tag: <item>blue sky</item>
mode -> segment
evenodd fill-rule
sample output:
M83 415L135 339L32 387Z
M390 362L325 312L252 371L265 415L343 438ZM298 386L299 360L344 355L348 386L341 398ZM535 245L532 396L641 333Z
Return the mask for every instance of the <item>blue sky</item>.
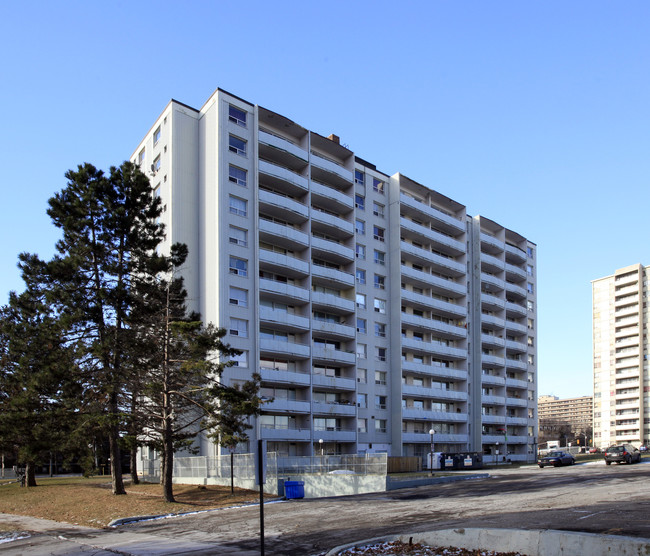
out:
M49 258L58 235L45 213L48 197L65 186L64 171L86 161L105 169L126 159L171 97L198 108L217 87L278 112L323 135L335 133L359 155L390 175L399 171L465 204L470 214L481 214L525 235L538 245L539 393L565 397L591 394L591 281L633 263L650 264L648 235L650 126L650 3L638 1L463 1L345 2L191 1L85 2L4 2L0 26L0 99L3 110L0 127L1 209L0 302L5 302L8 291L23 289L16 267L17 255L24 250Z

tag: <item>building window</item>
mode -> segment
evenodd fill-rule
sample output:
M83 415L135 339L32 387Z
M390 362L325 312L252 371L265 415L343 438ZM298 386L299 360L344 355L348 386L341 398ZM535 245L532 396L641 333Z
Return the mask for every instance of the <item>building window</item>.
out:
M231 256L229 260L229 265L230 273L240 276L245 277L247 276L247 262L246 260Z
M375 422L375 431L379 433L386 433L387 431L387 420L383 419L376 419Z
M529 246L528 248L527 246L527 255L529 258L533 258L534 254L534 252L533 248Z
M356 257L361 260L365 260L366 256L366 248L365 246L360 244L356 244Z
M247 145L246 141L237 137L230 135L229 138L229 150L232 152L242 156L246 156L246 149Z
M386 336L386 325L382 323L375 323L375 336L385 338Z
M154 131L153 138L153 143L155 147L158 143L161 137L161 128L160 126Z
M229 331L230 335L243 337L246 338L248 337L248 321L241 319L231 317Z
M232 366L239 367L247 368L248 366L248 352L244 350L241 354L233 356L231 359L232 363L233 362Z
M527 303L527 308L529 312L534 312L534 302L530 300L528 300Z
M534 347L534 338L530 336L527 337L527 342L528 346L533 347Z
M357 420L358 428L358 432L361 433L367 433L367 419L363 418Z
M385 276L383 276L375 274L374 277L374 284L375 288L377 288L383 290L385 289Z
M373 226L373 235L374 239L384 243L385 240L385 230L382 228L377 226Z
M234 183L243 187L247 187L247 171L236 166L230 165L229 168L229 181Z
M381 314L385 314L386 312L386 301L381 299L375 298L374 301L374 308L375 312L377 312Z
M534 292L534 285L531 283L527 283L527 289L528 293L533 294Z
M385 265L385 253L377 250L375 250L374 253L374 262L377 264L381 265Z
M533 266L528 264L527 267L527 273L529 276L533 276Z
M358 407L363 408L367 408L367 394L359 394L361 393L357 394L357 403Z
M138 156L138 162L141 166L145 163L146 152L144 147L139 153Z
M229 207L230 213L245 217L247 216L247 201L238 197L230 196L229 199Z
M230 286L229 291L229 303L241 307L247 307L247 290Z
M530 365L534 365L534 355L532 354L528 354L527 357L527 363Z
M384 371L375 371L375 384L378 385L386 385L386 379L387 373Z
M359 308L366 308L366 296L365 294L357 293L356 296L356 306Z
M379 361L384 362L386 361L386 357L387 349L382 347L377 347L376 350L376 360Z
M366 282L366 271L362 269L356 269L356 279L357 283L361 284L365 284Z
M154 172L158 172L160 170L161 166L161 156L159 155L154 159L153 166L153 170Z
M355 182L356 184L365 185L365 175L362 171L358 170L355 170Z
M358 359L366 359L367 357L367 348L366 344L358 343L357 342L356 349L356 354Z
M534 320L529 318L528 320L527 318L527 328L531 330L535 329L534 328Z
M247 230L231 226L230 225L229 230L229 240L231 244L233 244L244 247L247 247Z
M375 396L375 407L378 409L386 409L387 405L386 396Z
M384 192L384 182L375 178L373 178L373 190L376 192L383 194Z
M384 215L385 207L385 206L376 202L373 202L373 214L378 217L383 218L384 218L385 214Z
M365 210L365 197L361 195L357 194L355 194L355 207L360 210Z
M355 223L355 231L357 235L365 235L365 222L360 220L356 220Z
M358 333L365 334L367 333L367 320L362 318L357 318L357 324L356 328Z
M241 126L246 127L247 113L244 111L231 105L229 107L229 121L237 124Z
M360 383L366 383L367 381L367 370L358 368L357 371L357 381Z

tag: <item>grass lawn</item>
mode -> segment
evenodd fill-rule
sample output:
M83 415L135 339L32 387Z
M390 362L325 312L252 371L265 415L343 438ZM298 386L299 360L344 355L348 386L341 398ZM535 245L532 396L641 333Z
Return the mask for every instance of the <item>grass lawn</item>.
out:
M111 494L110 476L88 478L71 477L37 478L38 487L22 488L17 484L4 484L0 482L0 513L16 514L99 528L106 526L113 519L132 516L190 512L232 506L259 501L259 492L237 489L232 496L230 492L230 487L185 485L174 485L174 493L177 503L165 503L162 498L162 487L158 484L126 485L127 495L115 496Z

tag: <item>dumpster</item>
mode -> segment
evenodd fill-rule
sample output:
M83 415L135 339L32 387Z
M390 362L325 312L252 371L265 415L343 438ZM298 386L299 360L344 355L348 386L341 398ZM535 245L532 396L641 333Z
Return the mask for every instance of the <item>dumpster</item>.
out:
M285 497L287 499L295 499L304 498L304 481L284 481Z

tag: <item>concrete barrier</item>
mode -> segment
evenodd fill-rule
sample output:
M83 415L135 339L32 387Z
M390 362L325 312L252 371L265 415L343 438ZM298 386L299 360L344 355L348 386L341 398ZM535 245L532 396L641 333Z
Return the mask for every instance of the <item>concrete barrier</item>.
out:
M482 549L503 552L516 552L528 556L574 556L579 555L600 556L637 556L650 554L650 539L634 537L551 530L489 529L467 528L459 528L377 538L337 547L328 552L326 556L334 556L348 548L398 540L405 543L411 542L436 547L444 547L449 546L474 550Z

